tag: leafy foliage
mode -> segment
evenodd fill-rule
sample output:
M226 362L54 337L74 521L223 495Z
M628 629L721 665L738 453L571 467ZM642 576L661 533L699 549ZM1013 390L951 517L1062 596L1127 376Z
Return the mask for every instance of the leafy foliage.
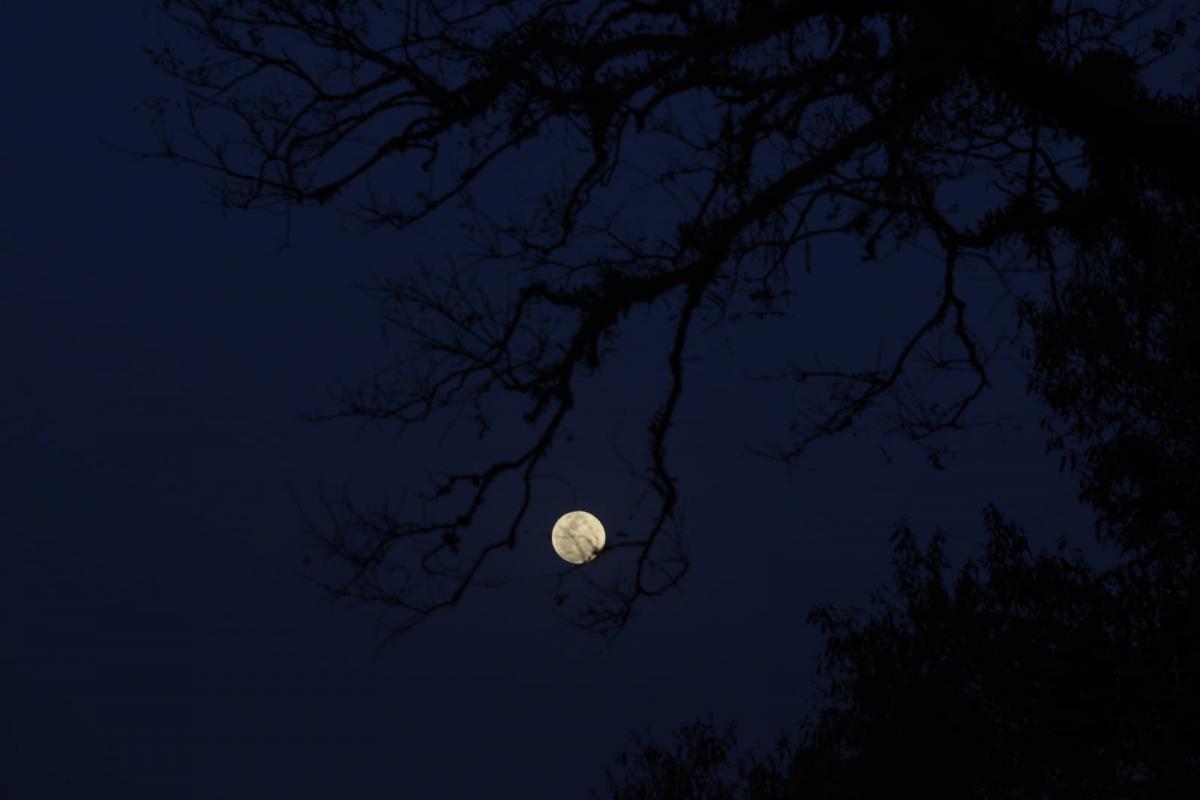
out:
M1102 534L1126 549L1152 558L1161 566L1179 570L1193 570L1200 522L1200 418L1195 412L1195 398L1200 396L1200 327L1194 311L1200 299L1200 280L1196 277L1200 250L1200 199L1193 187L1184 198L1147 196L1080 252L1080 263L1056 303L1029 310L1036 337L1035 387L1062 421L1056 440L1084 470L1083 497L1101 513Z
M1200 788L1200 632L1193 623L1200 608L1195 575L1187 592L1159 591L1129 565L1098 573L1062 544L1053 552L1032 553L1024 534L992 508L984 514L988 533L986 552L949 575L940 534L921 549L910 529L899 529L894 538L895 586L877 598L871 613L848 613L821 607L809 617L825 634L826 704L798 744L766 757L751 750L739 754L733 733L704 722L679 731L672 751L645 742L610 782L613 799L908 797L945 798L1140 798L1189 796Z

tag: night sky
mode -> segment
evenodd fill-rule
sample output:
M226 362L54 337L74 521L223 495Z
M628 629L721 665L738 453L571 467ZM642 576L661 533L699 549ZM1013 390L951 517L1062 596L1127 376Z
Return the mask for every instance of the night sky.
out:
M664 342L653 316L634 317L617 343L618 354L583 390L572 443L552 464L518 549L504 556L505 587L483 591L384 648L374 611L335 604L313 584L304 513L319 514L321 493L368 498L419 490L429 470L481 461L472 436L435 426L403 434L350 422L310 422L305 415L331 410L331 389L362 379L386 357L376 305L356 285L453 246L457 220L451 212L413 234L362 231L329 211L297 213L289 232L278 215L221 212L199 174L119 152L152 144L141 100L173 89L142 52L156 25L137 3L9 3L0 35L2 210L0 217L0 532L0 796L17 798L426 797L583 797L633 731L661 736L701 714L737 720L748 741L763 743L810 712L820 638L804 617L814 604L862 605L888 580L889 534L902 519L924 537L943 526L954 558L973 553L982 536L981 509L992 502L1042 543L1064 534L1088 546L1090 518L1074 499L1074 478L1044 453L1040 407L1025 395L1021 363L996 366L995 384L976 418L1004 420L953 436L946 470L936 471L915 447L868 431L822 443L790 468L749 453L785 430L795 398L789 385L748 383L744 370L864 355L926 313L938 267L916 256L864 265L852 249L823 251L813 275L797 275L794 315L764 324L745 322L707 332L689 352L690 373L671 444L692 568L681 590L642 605L626 632L610 642L574 629L553 609L552 583L562 566L549 547L550 524L567 509L586 507L615 531L636 507L640 489L625 463L644 457L646 420L665 387ZM982 273L970 290L978 329L998 333L1012 325L1008 304Z

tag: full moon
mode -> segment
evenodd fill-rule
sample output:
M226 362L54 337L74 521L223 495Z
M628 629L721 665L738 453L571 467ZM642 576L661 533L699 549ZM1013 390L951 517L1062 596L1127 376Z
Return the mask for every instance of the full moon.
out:
M560 517L552 528L551 541L556 554L564 560L572 564L582 564L594 559L605 544L605 531L597 517L585 511L571 511Z

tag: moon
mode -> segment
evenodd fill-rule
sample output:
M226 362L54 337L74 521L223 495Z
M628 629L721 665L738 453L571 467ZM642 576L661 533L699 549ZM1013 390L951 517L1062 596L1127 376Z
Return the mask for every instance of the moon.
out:
M551 535L552 546L559 557L572 564L578 565L593 560L605 544L605 530L597 517L585 511L577 511L567 512L559 518L553 527Z

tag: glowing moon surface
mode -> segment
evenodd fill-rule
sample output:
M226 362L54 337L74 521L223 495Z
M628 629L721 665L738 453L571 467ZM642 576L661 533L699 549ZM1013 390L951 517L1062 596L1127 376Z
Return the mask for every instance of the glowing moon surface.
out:
M571 511L560 517L552 528L551 541L556 554L564 560L572 564L582 564L594 559L605 544L605 531L599 520L593 515L584 511Z

